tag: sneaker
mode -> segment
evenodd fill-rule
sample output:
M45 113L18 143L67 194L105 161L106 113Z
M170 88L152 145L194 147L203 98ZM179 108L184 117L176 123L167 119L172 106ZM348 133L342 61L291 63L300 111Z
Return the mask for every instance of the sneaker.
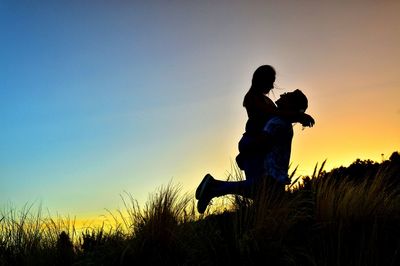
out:
M203 192L207 183L214 179L210 174L206 174L197 188L195 193L195 197L197 200L200 199L200 195L204 193Z
M283 183L286 185L290 185L291 183L291 178L290 180L287 176Z
M196 190L196 197L198 200L197 205L197 209L199 213L204 213L208 205L212 198L212 196L210 192L210 186L212 182L215 179L209 174L207 174L203 179L200 184Z

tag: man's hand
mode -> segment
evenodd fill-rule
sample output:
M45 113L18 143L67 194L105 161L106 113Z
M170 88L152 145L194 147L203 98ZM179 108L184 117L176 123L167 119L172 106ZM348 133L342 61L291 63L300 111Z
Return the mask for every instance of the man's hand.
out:
M300 122L302 125L303 126L311 127L315 124L315 120L309 115L304 113L303 115L302 113L302 116L300 120Z

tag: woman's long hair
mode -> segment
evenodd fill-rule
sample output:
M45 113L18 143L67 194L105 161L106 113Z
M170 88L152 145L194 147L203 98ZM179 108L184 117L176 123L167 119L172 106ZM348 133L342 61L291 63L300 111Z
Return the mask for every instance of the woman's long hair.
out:
M272 66L268 65L263 65L259 67L255 70L255 71L252 78L252 84L249 91L261 91L265 89L265 85L269 83L273 83L275 80L276 72L274 68Z
M243 104L246 108L248 101L248 96L252 93L263 93L267 92L267 93L272 89L274 81L275 81L276 72L274 68L272 66L268 65L262 65L256 69L253 75L252 81L252 85L247 93L244 98ZM269 83L272 86L266 92L266 87Z

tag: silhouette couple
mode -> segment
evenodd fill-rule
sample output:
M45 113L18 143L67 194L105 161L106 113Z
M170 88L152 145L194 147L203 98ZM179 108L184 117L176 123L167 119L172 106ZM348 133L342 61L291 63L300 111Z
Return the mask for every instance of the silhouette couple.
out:
M315 122L311 116L305 113L308 106L307 97L299 90L282 94L275 104L267 95L274 87L276 72L271 65L263 65L256 69L253 75L251 87L244 97L243 105L246 109L248 116L244 133L238 144L239 152L236 161L239 167L245 174L245 180L239 181L223 181L214 179L210 174L205 175L196 190L197 208L199 213L204 213L212 198L232 194L239 195L253 199L257 190L262 186L267 186L277 198L284 193L286 185L291 182L288 176L293 130L292 123L300 122L304 126L312 127Z

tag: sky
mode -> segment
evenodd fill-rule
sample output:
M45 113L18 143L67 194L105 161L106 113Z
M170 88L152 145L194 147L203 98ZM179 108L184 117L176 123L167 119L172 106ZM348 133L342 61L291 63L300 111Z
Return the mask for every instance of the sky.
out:
M400 1L119 1L6 1L0 0L0 206L8 205L21 206L28 202L38 203L51 212L92 218L122 206L120 194L129 193L141 203L157 188L170 182L180 184L183 192L193 192L204 175L209 172L218 179L224 179L231 173L239 139L243 133L247 116L242 104L243 98L250 86L252 74L259 65L270 64L277 70L276 89L269 95L274 101L284 92L300 88L309 98L308 112L317 122L312 129L295 125L291 160L299 175L311 174L315 164L327 159L326 169L350 164L357 158L381 161L400 149Z

